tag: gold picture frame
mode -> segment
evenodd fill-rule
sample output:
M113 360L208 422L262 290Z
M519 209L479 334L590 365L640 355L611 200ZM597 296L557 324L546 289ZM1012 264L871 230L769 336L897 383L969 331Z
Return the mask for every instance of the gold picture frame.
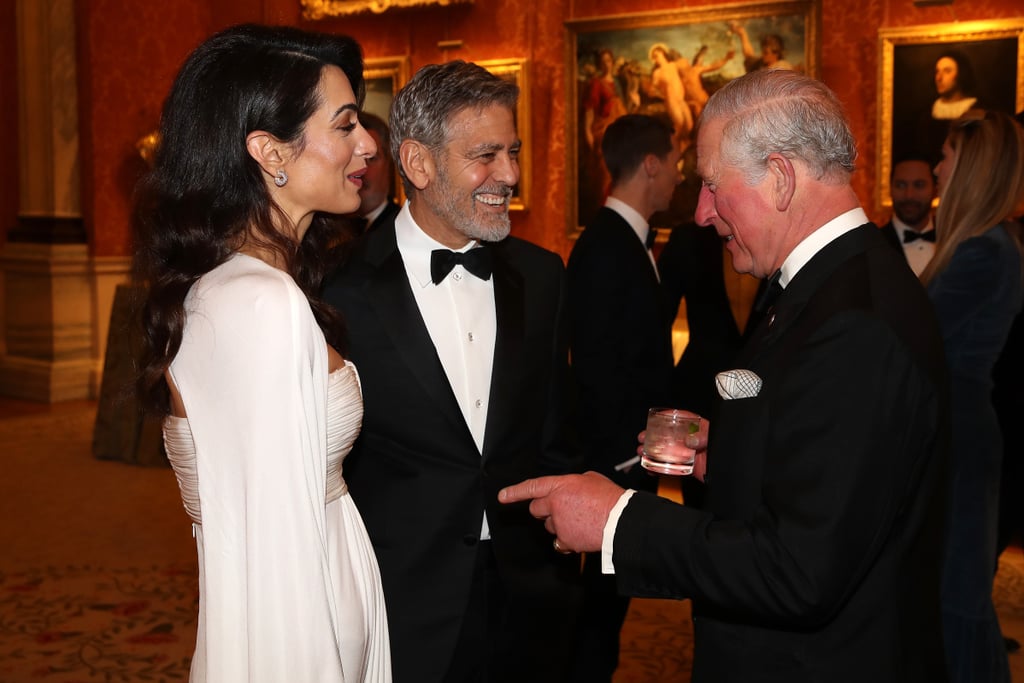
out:
M519 158L520 180L514 191L510 204L510 210L525 210L529 208L531 181L531 145L529 63L527 59L513 59L482 60L475 63L496 75L519 86L519 97L516 115L518 132L522 145Z
M390 57L364 58L364 79L366 94L363 104L363 110L372 113L388 123L391 102L400 89L407 83L410 77L410 56L388 56ZM396 201L401 205L406 200L401 180L396 168L394 182L394 193ZM390 150L378 150L378 154L390 154Z
M965 93L977 98L975 106L1004 110L1012 114L1024 109L1024 17L880 29L878 41L879 56L878 97L875 203L878 210L892 205L890 179L894 159L923 156L932 162L937 162L948 122L934 116L937 93L935 82L935 65L942 56L952 54L958 59L966 59L974 76L973 92Z
M318 20L333 17L346 16L359 13L368 12L379 14L394 8L407 8L431 6L447 6L457 4L472 4L475 0L301 0L303 18L309 20Z
M408 82L410 75L410 57L406 56L370 57L364 59L364 80L366 88L366 95L363 105L363 109L372 113L388 122L390 105L397 92Z
M663 47L673 64L699 68L696 76L709 95L731 79L768 63L768 42L776 39L784 65L817 77L820 46L820 0L791 0L787 1L738 3L566 21L568 180L567 227L570 238L577 237L583 226L602 204L609 180L601 159L599 137L608 123L624 113L647 113L672 117L671 104L664 97L658 102L653 57L657 47ZM701 182L694 172L695 152L691 134L673 120L673 125L684 130L679 134L680 146L687 146L683 159L684 182L676 189L670 210L653 215L650 223L657 228L669 228L692 219ZM687 101L674 108L678 116L686 106L695 122L694 107Z

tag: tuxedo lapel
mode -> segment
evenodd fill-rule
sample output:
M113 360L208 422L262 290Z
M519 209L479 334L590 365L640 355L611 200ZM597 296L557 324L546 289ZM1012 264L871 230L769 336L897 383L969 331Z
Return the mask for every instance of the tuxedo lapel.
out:
M515 424L518 373L523 355L525 328L525 301L522 274L509 263L499 244L488 247L494 250L494 289L496 316L496 338L492 369L492 375L483 453L485 458L493 451L494 445L504 431Z
M405 267L395 241L393 224L370 235L367 250L367 259L375 270L368 284L368 293L381 325L386 332L409 373L433 399L433 403L446 417L466 431L468 437L473 440L411 290Z
M877 228L870 223L845 233L824 247L806 263L779 296L774 305L760 321L759 326L736 358L736 367L742 368L754 365L758 356L784 334L797 319L809 300L831 274L843 263L856 254L861 253L870 246L870 239L877 238Z

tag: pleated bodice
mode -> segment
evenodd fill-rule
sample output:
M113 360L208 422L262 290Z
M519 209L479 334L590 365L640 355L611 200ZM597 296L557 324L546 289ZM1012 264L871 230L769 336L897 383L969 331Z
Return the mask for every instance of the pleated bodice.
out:
M347 361L344 366L329 374L327 385L327 419L326 423L327 459L325 502L329 503L348 492L342 473L344 457L349 453L360 430L363 408L358 375L354 365ZM163 434L166 453L179 485L185 510L194 523L201 525L201 509L196 462L196 451L188 419L169 415L163 423Z

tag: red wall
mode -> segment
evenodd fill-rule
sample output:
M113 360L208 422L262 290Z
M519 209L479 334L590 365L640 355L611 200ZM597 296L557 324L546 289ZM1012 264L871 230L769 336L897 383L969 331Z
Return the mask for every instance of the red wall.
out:
M566 236L566 115L564 21L622 13L622 0L477 0L474 5L414 9L313 22L301 20L299 0L221 0L163 0L158 3L132 3L130 12L117 0L79 0L83 212L96 255L128 255L130 190L143 167L133 145L138 138L156 127L161 101L181 61L196 43L213 31L239 21L298 24L313 29L348 33L361 41L368 56L410 55L413 71L424 64L458 58L469 60L526 57L531 61L532 194L530 211L513 214L514 233L566 255L572 244ZM912 0L823 0L820 75L845 102L861 152L855 187L870 215L879 220L873 206L876 127L877 35L878 28L1023 16L1017 0L974 0L947 7L914 8ZM648 0L634 3L636 11L679 9L679 0ZM439 40L462 39L462 49L443 51L436 46ZM705 0L689 0L687 8L721 4ZM7 22L0 16L0 32Z
M18 109L13 105L17 100L17 53L14 0L0 0L0 129L12 135L11 140L17 140L18 120ZM0 245L5 244L7 232L16 225L19 199L18 164L10 163L7 167L9 174L5 180L0 182ZM14 145L13 149L17 152L18 146Z
M117 0L78 1L80 150L83 216L94 254L98 256L121 256L130 254L129 233L130 197L135 181L146 168L134 146L137 140L156 128L163 99L184 56L210 32L212 25L209 3L196 0L164 0L154 3L132 3L129 11Z

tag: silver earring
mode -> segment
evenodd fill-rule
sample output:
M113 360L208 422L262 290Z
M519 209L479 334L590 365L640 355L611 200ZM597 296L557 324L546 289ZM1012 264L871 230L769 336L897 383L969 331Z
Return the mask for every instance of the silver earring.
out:
M274 182L277 187L283 187L287 184L288 180L288 176L283 169L279 169L275 175Z

